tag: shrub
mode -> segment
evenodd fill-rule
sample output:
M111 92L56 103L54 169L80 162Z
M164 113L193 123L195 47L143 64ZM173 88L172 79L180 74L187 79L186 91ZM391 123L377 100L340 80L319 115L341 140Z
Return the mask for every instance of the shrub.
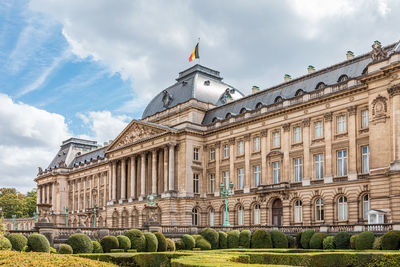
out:
M301 244L301 240L302 232L298 232L296 235L296 247L298 248L302 248Z
M395 250L399 249L400 235L400 231L395 230L391 230L383 235L382 240L382 249L385 250Z
M288 241L286 237L286 235L281 232L277 230L271 230L270 232L272 243L274 248L288 248Z
M218 249L219 245L219 236L218 232L213 229L209 228L202 229L201 236L208 241L211 245L212 249Z
M40 234L32 234L28 237L27 250L27 251L40 252L50 252L50 244L48 240L44 235Z
M103 253L103 250L101 244L97 241L92 241L93 246L93 250L92 253Z
M313 249L322 249L323 247L323 241L327 236L327 234L325 233L316 233L311 237L310 242L310 248Z
M227 233L227 240L228 248L238 248L239 246L239 242L240 232L237 230L232 230Z
M101 239L100 243L104 252L107 253L108 253L112 250L110 249L118 249L119 247L119 242L117 237L113 236L106 236Z
M225 232L221 231L218 232L219 236L219 248L222 249L226 249L227 247L227 234Z
M167 251L173 251L177 250L175 248L175 244L173 240L169 238L166 238L167 246Z
M335 249L334 236L327 236L323 241L323 249Z
M266 231L261 229L258 229L254 231L254 232L251 239L251 247L254 248L272 248L272 243L271 236Z
M375 250L381 250L382 248L382 242L383 236L382 236L375 238L373 245L372 249L373 248Z
M146 240L146 252L157 252L158 246L158 241L156 236L152 233L146 232L148 233L144 233Z
M239 245L243 248L250 248L251 236L251 231L249 230L243 230L240 232L239 239Z
M158 241L158 247L157 251L161 252L163 251L167 251L167 242L165 236L161 233L159 232L155 232L157 233L154 233Z
M352 249L356 249L356 240L358 236L359 235L352 235L350 238L350 248Z
M191 236L186 234L182 236L182 240L184 244L184 248L187 250L192 250L195 246L195 239Z
M178 240L175 242L175 246L176 250L183 250L185 249L185 245L182 240Z
M310 241L315 232L314 230L309 229L304 231L301 236L301 244L302 248L307 249L311 248L310 247Z
M27 238L21 234L15 233L8 235L7 237L10 242L12 246L12 249L16 251L22 251L27 244Z
M121 235L117 236L117 237L119 244L119 249L124 249L122 250L126 251L131 248L131 242L129 238L127 236L123 235Z
M130 253L137 253L137 250L135 249L128 249L127 252Z
M146 244L146 240L144 235L140 230L136 229L132 229L125 232L125 236L126 236L130 239L131 243L131 247L132 249L136 249L138 252L142 252L145 251Z
M11 244L10 240L5 237L1 237L0 242L0 250L10 250L12 248L12 244Z
M372 248L372 246L375 238L373 233L369 231L365 231L365 232L360 233L356 239L355 245L357 250L373 249Z
M90 238L86 235L81 233L76 233L69 236L69 238L67 240L67 244L71 246L74 254L88 253L92 253L93 249L93 245Z
M288 241L288 247L291 248L295 248L295 245L296 241L295 237L294 237L290 235L286 235L286 237Z
M196 244L197 240L198 240L204 237L200 236L202 235L195 234L197 235L192 235L193 239L194 238Z
M121 253L125 252L124 249L112 249L111 248L110 253Z
M210 250L211 248L211 244L207 240L202 237L197 240L196 241L196 248L200 248L202 250Z
M73 252L73 250L71 246L67 244L61 244L59 248L59 249L58 253L61 254L72 254Z
M348 232L338 232L334 237L334 244L337 250L338 249L349 249L350 245L350 234L346 233Z

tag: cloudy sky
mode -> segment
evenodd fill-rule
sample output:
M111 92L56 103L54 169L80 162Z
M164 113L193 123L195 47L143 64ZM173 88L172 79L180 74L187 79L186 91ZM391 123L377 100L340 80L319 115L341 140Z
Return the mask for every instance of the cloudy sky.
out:
M368 52L373 41L378 39L385 45L400 40L400 1L379 0L351 1L344 0L218 1L191 1L77 0L0 0L0 187L12 186L23 192L33 188L38 166L47 167L62 141L71 136L87 137L102 142L113 139L131 119L140 117L147 103L155 94L173 83L179 72L192 65L187 59L200 36L200 55L202 64L220 71L226 82L247 93L254 84L264 89L281 82L285 72L295 77L305 74L307 65L313 65L318 69L344 60L346 51L351 49L356 55Z

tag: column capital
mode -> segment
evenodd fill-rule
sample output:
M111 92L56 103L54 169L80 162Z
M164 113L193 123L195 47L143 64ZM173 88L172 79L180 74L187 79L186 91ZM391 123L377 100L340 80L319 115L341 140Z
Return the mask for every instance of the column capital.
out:
M393 85L387 89L388 92L390 97L392 97L396 95L400 95L400 84L396 84L394 85Z
M133 155L131 155L130 158L134 160L135 158L136 160L137 155L135 154Z
M251 140L250 139L250 134L245 134L244 136L244 140L247 141Z
M286 123L282 125L284 131L286 132L290 130L290 123Z
M235 143L235 138L229 138L229 143L230 145L234 145Z
M332 121L333 115L333 113L332 112L328 112L324 114L324 120L327 121Z
M349 116L356 115L357 110L357 106L355 104L354 106L350 106L347 108L349 115Z
M221 141L216 141L218 142L215 142L214 146L217 148L220 148L221 144Z
M268 130L267 129L263 129L262 131L261 129L261 136L266 137L268 134Z
M303 127L309 127L310 125L310 118L307 118L303 119L302 124L303 122Z

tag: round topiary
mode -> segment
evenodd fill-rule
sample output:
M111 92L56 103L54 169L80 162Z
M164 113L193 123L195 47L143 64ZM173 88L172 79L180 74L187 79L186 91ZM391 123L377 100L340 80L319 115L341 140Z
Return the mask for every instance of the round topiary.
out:
M350 234L346 233L348 232L338 232L334 237L334 242L336 249L349 249L350 245Z
M382 242L383 236L382 236L375 238L373 245L372 249L373 248L375 250L381 250L382 248Z
M335 249L334 236L327 236L323 241L323 249Z
M183 250L185 249L185 245L183 241L182 240L178 240L175 242L175 246L176 250Z
M291 248L295 248L296 242L296 241L295 237L294 237L290 235L286 235L286 237L288 241L288 247Z
M73 250L71 246L67 244L61 244L59 248L59 249L58 253L61 254L73 254Z
M310 229L305 231L304 231L301 236L301 244L302 248L307 249L311 248L310 247L310 241L315 232L315 231Z
M44 235L40 234L32 234L28 237L27 250L27 251L40 252L45 252L49 253L50 251L50 244L48 240Z
M201 236L208 241L211 245L212 249L218 249L219 245L219 236L218 232L213 229L209 228L202 229Z
M238 248L239 246L239 242L240 232L237 230L232 230L227 233L227 240L228 248Z
M243 247L244 248L250 248L251 238L251 231L249 230L243 230L240 232L239 241L239 246Z
M145 251L146 244L146 240L144 235L140 230L136 229L132 229L125 232L125 236L126 236L130 239L131 243L131 247L132 249L136 249L138 252L142 252Z
M87 235L80 233L74 233L76 234L72 234L67 240L67 244L71 246L74 254L88 253L92 253L93 249L93 245L91 240Z
M103 250L101 245L100 242L96 241L92 241L93 246L93 250L92 253L103 253Z
M119 244L119 249L124 249L122 250L126 251L131 248L131 242L129 238L127 236L123 235L121 235L117 236L117 237Z
M186 250L192 250L195 246L195 239L191 236L186 234L182 236L182 240L184 244Z
M400 241L400 231L395 230L391 230L383 235L382 240L382 249L385 250L395 250L399 249Z
M16 251L22 251L27 244L27 238L21 234L15 233L8 235L7 237L10 242L12 246L12 249Z
M322 249L323 247L323 241L326 236L327 238L327 234L325 233L316 233L311 237L310 242L310 248L313 249Z
M168 238L166 238L167 246L167 251L174 251L176 250L174 241L172 239Z
M162 233L158 232L156 232L154 233L158 241L158 247L157 251L161 252L163 251L167 251L167 241L165 237Z
M298 232L296 235L296 247L298 248L302 248L301 244L301 240L302 232Z
M113 236L106 236L101 239L100 243L104 252L107 253L111 252L111 249L118 249L119 247L119 242L117 237Z
M288 248L288 239L287 241L286 235L281 232L277 230L271 230L270 233L271 238L272 242L274 248Z
M158 246L158 241L156 236L152 233L147 232L145 233L144 233L146 240L146 247L145 251L148 252L157 252Z
M202 250L209 250L211 249L211 245L207 240L202 237L203 238L198 239L196 242L196 248L200 248Z
M0 250L10 250L12 248L12 244L11 244L10 240L5 237L1 237L0 240Z
M350 248L352 249L356 249L356 240L358 236L359 235L352 235L350 238Z
M219 231L218 233L219 237L219 248L222 249L226 249L228 248L227 243L227 234L224 232L223 231Z
M272 248L272 241L270 236L267 231L260 229L258 229L254 231L251 239L251 247L254 248Z
M192 236L194 239L196 243L197 241L198 240L202 238L204 238L200 235L199 235L195 234L197 235L192 235Z
M372 246L375 238L373 232L367 231L366 231L359 234L356 239L355 246L357 250L373 249L372 248Z

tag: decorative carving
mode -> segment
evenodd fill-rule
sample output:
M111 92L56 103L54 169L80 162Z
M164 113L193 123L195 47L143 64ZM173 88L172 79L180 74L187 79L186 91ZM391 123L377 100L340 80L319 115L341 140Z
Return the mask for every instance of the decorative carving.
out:
M374 119L376 119L387 116L385 114L387 111L387 98L380 95L378 95L372 102L372 115Z
M269 132L265 129L264 129L262 130L261 131L261 136L266 137L268 133Z
M125 135L121 137L119 142L117 143L116 147L120 147L129 144L133 143L138 140L158 134L162 133L163 131L159 129L147 126L140 124L136 123L132 125L132 126Z
M303 120L303 126L305 127L309 127L310 125L310 118L306 118L304 119Z
M373 61L374 62L381 60L387 57L387 52L383 50L381 43L379 41L375 41L372 45L372 50L370 54Z
M290 123L286 123L282 125L284 131L286 132L290 130Z
M324 114L324 120L327 121L332 121L333 116L331 115L333 115L332 112L328 112Z
M349 115L349 116L356 115L357 110L357 106L351 106L347 108Z
M244 136L244 140L247 141L251 140L250 139L250 134L245 134Z
M38 175L44 174L43 173L43 169L40 167L38 167Z
M236 144L235 143L235 138L230 138L229 140L229 144L232 145Z
M400 84L395 84L397 85L394 85L387 89L388 93L389 93L390 97L392 97L396 95L400 95Z
M215 146L216 148L220 148L221 144L221 141L217 141L215 144Z
M166 90L165 90L161 93L163 93L162 102L163 102L163 106L164 108L168 108L168 107L172 101L173 98L172 97L168 91Z

